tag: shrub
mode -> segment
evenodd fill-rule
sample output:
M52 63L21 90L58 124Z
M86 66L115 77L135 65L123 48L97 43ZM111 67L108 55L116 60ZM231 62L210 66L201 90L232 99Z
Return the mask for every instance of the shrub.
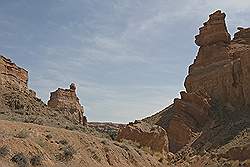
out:
M46 145L45 141L41 138L39 138L35 141L40 147L44 147Z
M69 146L64 147L60 150L63 151L57 155L56 156L58 160L63 161L69 161L73 159L75 154L77 153L73 147L69 145Z
M6 157L4 156L8 155L9 151L8 147L5 145L1 147L0 150L0 157Z
M27 130L23 129L15 135L15 137L20 138L27 138L29 136L29 132Z
M61 145L67 145L68 143L69 142L65 139L61 140L57 143L63 144Z
M91 157L98 162L101 162L101 159L95 152Z
M28 165L28 160L23 153L19 153L15 154L12 158L11 161L16 163L18 166L19 167L27 167Z
M52 139L52 135L51 134L47 134L49 135L46 135L47 140L48 139Z
M32 156L30 160L30 164L33 166L37 166L42 165L42 157L39 155L35 155L33 156Z

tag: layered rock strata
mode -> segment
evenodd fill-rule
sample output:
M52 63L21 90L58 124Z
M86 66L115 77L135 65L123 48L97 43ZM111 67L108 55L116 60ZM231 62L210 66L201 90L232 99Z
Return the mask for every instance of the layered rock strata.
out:
M55 91L53 92L51 92L50 98L48 102L48 106L51 108L58 110L67 115L68 115L69 118L74 120L77 121L82 124L86 124L87 122L86 118L87 117L83 116L84 110L83 105L82 107L76 94L76 88L75 84L72 83L69 89L65 89L59 88Z
M168 134L169 140L169 145L170 149L172 152L176 152L191 141L196 135L196 133L201 131L202 127L209 121L209 114L211 111L210 98L200 93L191 93L181 92L181 99L175 99L174 101L173 108L174 112L169 120L166 130Z
M27 71L24 69L19 67L9 59L5 57L0 55L0 81L1 85L6 87L10 87L14 89L23 90L27 90L28 86L28 71Z
M231 41L225 22L225 14L218 10L209 16L209 18L199 30L199 34L195 38L195 42L200 48L193 64L189 66L189 71L184 84L187 92L181 92L181 99L175 99L173 104L162 111L148 118L144 119L144 121L162 126L167 131L169 140L169 147L171 152L177 152L186 145L193 142L199 136L200 132L205 136L209 138L204 131L205 125L214 122L213 117L224 112L231 112L238 113L244 111L249 111L250 99L250 87L249 83L250 77L250 28L239 28ZM216 129L219 123L217 122L215 126L210 126ZM228 113L228 117L236 114Z
M133 123L131 123L124 127L120 129L120 131L118 135L117 140L121 140L123 139L130 140L139 144L143 147L149 147L152 151L157 152L161 152L161 153L169 151L168 140L167 134L165 130L159 126L155 125L153 125L153 126L145 122L140 121L136 121Z
M197 57L194 62L189 68L189 73L185 81L185 86L188 93L202 90L208 93L215 102L226 107L230 106L236 109L240 109L250 105L250 101L249 96L250 95L249 84L248 82L250 73L250 29L239 28L239 32L235 33L233 40L230 40L230 36L225 25L225 14L218 11L211 15L209 19L200 30L200 34L196 36L196 44L200 46Z

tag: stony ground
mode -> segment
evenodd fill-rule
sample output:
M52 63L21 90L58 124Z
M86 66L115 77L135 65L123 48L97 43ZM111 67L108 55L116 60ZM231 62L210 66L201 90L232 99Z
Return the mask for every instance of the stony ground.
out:
M118 167L143 167L148 166L156 167L167 166L167 161L159 154L152 154L128 143L122 143L110 140L105 138L101 138L82 132L75 131L32 124L10 121L0 120L0 167L25 166L50 166L61 167L65 166L84 167L107 167L111 166Z

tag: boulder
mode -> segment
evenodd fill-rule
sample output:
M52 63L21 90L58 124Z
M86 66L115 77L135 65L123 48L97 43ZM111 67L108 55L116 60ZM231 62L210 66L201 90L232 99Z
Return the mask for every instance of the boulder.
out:
M124 127L120 129L117 139L119 141L124 140L122 139L130 140L139 144L144 147L149 147L152 151L164 153L165 152L169 152L168 143L168 139L167 134L165 130L159 126L155 125L151 125L145 122L141 121L135 121L134 123L130 123Z

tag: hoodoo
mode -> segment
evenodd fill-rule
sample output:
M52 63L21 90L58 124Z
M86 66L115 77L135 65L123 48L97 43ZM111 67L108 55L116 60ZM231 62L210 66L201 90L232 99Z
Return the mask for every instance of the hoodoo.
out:
M82 107L76 94L76 85L73 83L72 82L69 89L65 89L59 88L55 91L53 92L51 92L50 100L48 101L48 105L49 107L60 111L69 116L69 118L73 120L73 121L77 121L78 119L78 122L85 125L87 122L86 118L87 117L83 116L84 110L83 105Z

